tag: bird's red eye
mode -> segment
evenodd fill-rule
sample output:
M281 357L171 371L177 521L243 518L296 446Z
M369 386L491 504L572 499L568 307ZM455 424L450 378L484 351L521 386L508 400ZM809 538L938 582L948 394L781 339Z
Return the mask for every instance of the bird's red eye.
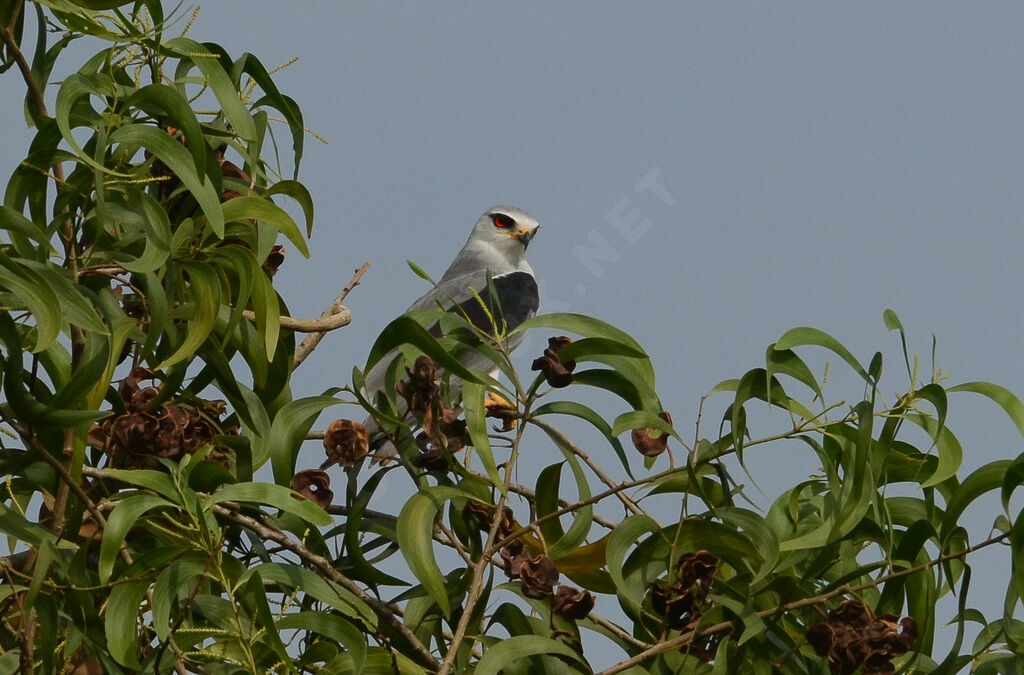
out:
M515 221L507 215L500 213L495 213L490 216L493 222L494 226L503 229L515 227Z

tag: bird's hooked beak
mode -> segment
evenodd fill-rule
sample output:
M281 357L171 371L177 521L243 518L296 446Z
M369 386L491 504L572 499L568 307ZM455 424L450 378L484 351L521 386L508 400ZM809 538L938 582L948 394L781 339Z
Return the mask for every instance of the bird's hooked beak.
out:
M526 249L539 229L539 225L532 228L520 230L513 235L523 246L524 250Z

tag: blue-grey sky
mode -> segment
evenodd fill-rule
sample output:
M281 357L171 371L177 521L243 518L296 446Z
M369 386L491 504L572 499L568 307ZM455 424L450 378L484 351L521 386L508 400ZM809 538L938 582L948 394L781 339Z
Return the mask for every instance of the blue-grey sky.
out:
M718 382L763 364L764 348L792 326L811 325L833 334L866 363L876 349L886 353L890 395L902 385L897 337L882 326L883 308L897 311L926 370L933 333L938 341L937 364L956 381L991 380L1024 394L1021 319L1022 192L1024 181L1024 6L1018 4L908 3L795 4L717 3L296 3L222 2L205 5L189 37L222 43L233 56L252 50L268 67L298 56L299 61L276 76L279 87L300 102L308 126L329 140L326 146L309 137L301 177L315 197L317 213L310 262L293 252L275 280L296 316L316 316L364 260L374 265L348 300L355 323L327 339L299 372L296 393L314 393L346 381L381 328L426 289L404 264L409 258L439 277L481 213L493 203L513 203L530 211L542 224L529 256L543 287L542 310L574 311L598 316L631 332L652 354L666 406L689 435L700 396ZM1024 445L1005 416L956 398L950 423L964 444L966 467L1020 454ZM24 140L4 134L0 170L7 172L24 153ZM0 117L6 131L20 119L19 99L3 94ZM0 79L0 93L17 89L13 71ZM770 460L762 465L786 481L795 478ZM996 512L979 515L980 539Z

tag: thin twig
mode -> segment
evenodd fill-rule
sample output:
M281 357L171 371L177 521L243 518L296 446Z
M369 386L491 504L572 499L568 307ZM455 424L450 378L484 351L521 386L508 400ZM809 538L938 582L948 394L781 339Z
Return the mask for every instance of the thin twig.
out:
M356 270L352 278L326 310L321 314L320 321L327 321L337 315L347 315L347 319L341 325L347 325L351 320L351 312L342 304L346 297L360 282L361 278L371 265L369 261ZM293 364L293 370L299 366L312 352L323 338L326 332L340 326L334 326L334 328L315 328L309 331L303 331L309 333L296 349ZM296 327L292 330L301 330Z

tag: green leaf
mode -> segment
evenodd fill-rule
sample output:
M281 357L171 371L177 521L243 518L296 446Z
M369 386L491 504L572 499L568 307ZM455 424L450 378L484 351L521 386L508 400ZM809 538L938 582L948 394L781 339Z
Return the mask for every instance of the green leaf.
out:
M588 504L576 509L574 520L568 531L555 542L549 542L548 554L551 559L556 561L572 552L589 534L593 520L593 504ZM560 450L571 469L576 482L578 501L588 501L591 497L591 491L584 472L577 457L570 446L567 438L554 428L546 424L538 423Z
M87 331L106 335L110 332L97 313L96 309L87 297L81 288L72 282L70 274L65 270L32 260L19 259L18 263L38 275L40 282L46 284L56 296L63 315L62 319Z
M131 174L116 172L104 166L83 150L72 133L72 128L86 125L99 128L102 123L102 119L91 106L91 102L86 100L85 105L77 105L80 99L93 96L102 97L113 94L112 85L108 78L73 73L63 80L57 94L54 118L64 140L74 153L78 160L103 173L121 178L131 178ZM163 132L158 132L169 139Z
M44 427L51 426L59 428L75 427L79 424L105 418L109 413L92 410L65 410L42 403L30 394L26 389L23 378L24 372L21 365L22 345L18 330L9 312L0 312L0 341L7 347L8 355L3 361L3 390L12 411L24 422Z
M467 428L472 446L479 457L492 483L496 487L507 497L505 483L499 473L489 441L484 400L485 387L477 383L466 381L463 386L462 404L464 409Z
M123 482L152 490L172 501L177 502L180 498L177 488L171 478L166 472L153 470L139 469L128 470L116 469L105 469L104 474Z
M333 522L331 516L318 505L289 489L282 486L268 483L235 483L220 487L204 501L209 504L216 504L228 501L246 502L269 505L296 516L316 526L327 526Z
M156 271L166 263L171 254L171 226L166 212L157 201L147 194L132 192L123 204L112 200L107 202L107 219L113 221L117 221L133 230L135 235L132 239L144 237L145 247L141 255L137 257L121 251L110 251L110 258L130 272L141 274Z
M775 374L785 374L797 380L813 391L817 400L823 400L823 394L817 381L807 365L791 350L778 348L777 343L768 347L766 354L766 371L768 376L773 378Z
M963 455L962 447L953 433L946 426L941 426L935 419L918 414L905 414L904 418L917 424L931 436L935 444L937 452L938 463L933 474L920 484L922 488L930 487L938 484L955 475L961 466Z
M256 84L265 92L265 96L254 102L251 107L256 110L265 107L271 107L279 111L287 123L291 134L294 157L294 173L298 174L303 152L305 129L301 110L294 100L280 93L279 89L262 63L256 57L249 53L245 53L235 63L232 69L232 76L235 81L240 81L242 72L249 75Z
M474 670L475 675L497 675L506 666L523 660L539 654L549 654L559 656L586 669L587 664L577 652L565 643L544 636L532 635L518 635L501 641L491 647L486 651Z
M457 376L467 382L485 383L480 376L467 369L453 356L424 328L410 316L401 316L388 324L378 337L371 349L364 372L368 373L374 366L393 350L403 345L412 345L428 356L439 366L451 374Z
M626 453L616 434L602 416L591 408L573 401L554 401L543 405L533 410L531 417L539 417L551 414L559 414L577 417L588 422L602 434L612 447L620 461L624 469L631 480L635 479L631 471Z
M0 229L20 234L33 240L44 247L49 247L49 240L43 229L27 218L20 212L6 206L0 205Z
M1012 464L1012 460L998 460L980 467L966 477L950 497L947 504L940 531L944 541L958 525L962 512L984 493L1001 487L1004 479Z
M153 509L166 507L173 508L173 504L156 495L142 493L129 496L119 501L107 520L107 524L103 531L98 570L101 581L105 583L110 580L113 571L114 561L129 530L138 524L139 519L147 512Z
M612 433L616 435L639 428L647 428L662 434L667 434L679 441L683 442L671 424L649 410L641 410L639 411L629 411L621 414L615 418L612 427Z
M201 71L221 107L225 117L239 136L244 140L254 141L257 136L256 128L251 115L242 101L235 85L215 54L205 46L193 40L181 36L164 42L162 46L168 52L192 63Z
M241 603L253 624L252 630L262 632L263 642L267 644L281 663L289 663L291 659L279 633L275 628L275 620L270 608L261 577L253 573L246 582L242 583L236 592L236 597Z
M0 285L9 291L17 302L27 308L35 322L36 334L35 344L32 349L34 354L48 349L56 340L60 332L62 318L61 313L61 304L51 284L45 282L41 276L0 252Z
M211 181L207 180L205 175L197 172L192 163L192 157L187 149L165 132L155 127L138 124L131 124L117 129L110 135L109 144L119 143L130 146L145 147L171 170L196 200L217 237L224 237L224 218L221 208L220 197Z
M290 401L278 410L271 424L269 446L275 482L279 485L288 485L295 473L295 465L297 454L308 431L324 409L343 402L330 396L313 396ZM253 457L254 467L262 464L262 458Z
M313 571L298 565L275 563L265 563L253 569L265 581L274 582L303 593L331 608L360 621L372 632L377 630L377 616L363 601L344 588L329 581Z
M633 359L649 359L648 354L630 345L610 338L590 337L574 341L559 350L559 359L563 361L584 361L599 355L608 355L621 356Z
M414 274L424 280L435 286L437 285L435 281L431 278L427 272L410 260L406 260L407 264Z
M268 199L248 196L241 196L229 200L222 205L224 222L244 222L250 220L256 220L269 225L286 236L305 257L309 258L309 250L307 244L295 222L288 213Z
M514 330L512 334L542 327L564 330L585 337L603 338L617 342L635 353L646 354L641 345L627 333L603 321L584 315L569 313L553 313L538 315L526 321ZM647 386L654 389L655 383L655 374L648 358L637 359L637 368Z
M614 370L604 369L592 369L574 373L573 384L587 385L606 390L618 396L635 409L643 409L645 402L639 390L635 381Z
M149 586L149 581L141 580L114 585L106 605L104 628L110 655L120 664L130 668L140 668L137 656L139 641L137 619L143 599Z
M175 88L162 84L149 84L135 91L124 103L128 106L133 106L148 113L163 123L169 123L181 131L187 147L192 156L196 174L201 175L205 174L207 145L200 124L187 100Z
M424 489L414 495L405 503L398 517L397 532L399 548L412 572L420 582L429 595L438 605L445 617L451 617L451 609L446 582L436 561L432 537L438 512L445 502L455 499L464 499L468 496L457 488L438 486Z
M304 611L299 613L286 615L276 622L276 631L281 632L295 630L301 630L310 633L315 633L342 645L352 657L355 672L363 672L363 665L366 659L367 643L362 630L343 618L326 612Z
M866 381L871 383L870 377L863 367L843 345L823 331L809 327L799 327L787 331L775 344L776 349L786 350L805 345L813 345L822 347L835 353Z
M157 366L156 370L163 370L173 365L187 360L194 356L202 344L213 331L221 301L221 283L217 270L207 264L188 262L181 265L188 278L190 297L191 314L188 318L188 328L185 334L185 338L174 353Z
M200 585L204 583L204 575L209 571L211 562L208 556L197 552L187 554L171 563L159 573L153 587L153 626L157 636L162 640L166 639L170 632L170 614L173 603L177 597L194 597Z
M779 543L775 532L760 515L750 510L737 507L718 507L714 513L728 525L741 529L744 536L748 538L757 551L762 563L755 572L752 585L765 578L773 571L780 556Z
M1024 436L1024 405L1018 397L1004 387L989 382L969 382L947 388L947 393L958 392L973 392L987 397L1003 408L1016 426L1019 432Z
M46 542L56 542L56 537L50 531L34 522L27 520L24 516L0 502L0 530L8 535L28 544L38 548Z
M607 569L615 585L619 602L626 614L636 621L640 617L641 600L645 589L642 581L638 584L632 579L627 581L623 573L625 561L628 553L637 543L643 534L648 533L657 535L661 530L660 525L647 515L634 515L628 517L619 523L612 532L606 548Z
M264 196L268 197L279 194L288 196L298 203L302 209L305 221L306 229L305 227L306 237L312 236L314 217L314 204L312 196L303 184L294 180L280 180L264 192Z

